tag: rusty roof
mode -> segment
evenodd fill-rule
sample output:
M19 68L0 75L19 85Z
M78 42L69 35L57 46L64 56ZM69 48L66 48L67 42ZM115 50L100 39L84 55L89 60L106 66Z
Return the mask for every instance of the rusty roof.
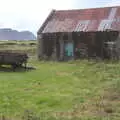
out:
M104 31L110 29L108 30L116 31L120 31L120 6L116 6L112 7L96 8L89 9L71 10L53 10L48 17L39 30L38 33L48 33L65 32L77 32L84 31L82 32L93 31Z

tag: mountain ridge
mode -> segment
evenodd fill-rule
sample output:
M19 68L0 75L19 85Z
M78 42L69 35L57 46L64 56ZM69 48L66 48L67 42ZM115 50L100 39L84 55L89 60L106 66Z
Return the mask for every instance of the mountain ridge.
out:
M31 32L26 30L22 31L15 30L10 28L0 28L0 40L36 40L36 36Z

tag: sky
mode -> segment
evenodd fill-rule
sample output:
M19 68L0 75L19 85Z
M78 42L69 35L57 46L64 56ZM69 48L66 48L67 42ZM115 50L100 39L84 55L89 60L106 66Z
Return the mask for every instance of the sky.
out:
M48 15L51 11L53 9L59 10L66 9L76 9L91 8L98 7L115 6L120 6L120 0L0 0L0 28L10 28L15 29L19 31L26 30L28 30L34 33L35 35L37 32L37 31L40 27Z

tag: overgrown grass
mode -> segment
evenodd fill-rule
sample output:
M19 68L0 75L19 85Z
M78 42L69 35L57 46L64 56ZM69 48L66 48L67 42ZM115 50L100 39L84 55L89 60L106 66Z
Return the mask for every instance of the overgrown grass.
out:
M47 114L48 112L52 117L63 118L75 117L80 118L92 118L96 116L96 118L106 118L113 119L117 120L120 116L119 117L120 109L120 87L119 89L120 83L120 68L119 63L108 63L104 64L103 62L97 63L85 61L77 61L70 63L45 62L44 62L32 61L28 62L32 66L36 67L36 70L23 72L0 72L0 79L0 113L13 117L22 115L22 111L28 110L35 111L35 113L39 114L43 112Z
M32 66L36 68L36 70L26 71L18 71L14 72L10 71L0 72L0 114L15 119L23 119L22 116L27 120L27 113L23 111L31 111L28 116L33 116L28 119L31 120L38 120L36 119L45 120L69 120L67 119L76 120L119 120L120 118L120 63L118 62L107 62L109 61L99 62L83 60L67 62L52 62L38 61L34 59L30 59L29 66Z
M36 44L37 46L37 41L36 40L32 40L26 41L28 40L20 41L15 40L11 40L9 41L0 41L0 51L5 51L3 50L10 51L25 52L29 54L30 55L35 55L37 50Z

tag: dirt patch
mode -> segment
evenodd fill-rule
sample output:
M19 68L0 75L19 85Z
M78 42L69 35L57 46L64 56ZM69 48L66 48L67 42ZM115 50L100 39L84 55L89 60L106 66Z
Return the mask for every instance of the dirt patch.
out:
M115 114L119 115L117 114L119 114L120 100L120 95L119 91L115 90L116 89L108 88L110 89L105 89L103 95L99 97L94 100L95 101L94 108L96 108L96 115L101 116L105 116L103 115L108 116L113 116Z
M119 115L119 110L118 110L120 106L120 95L119 93L115 91L110 89L111 90L106 89L108 90L105 90L103 94L99 96L94 97L89 100L85 103L80 104L75 106L76 107L71 108L71 110L62 112L57 112L53 113L53 116L56 118L76 118L74 117L80 118L85 116L90 117L95 116L99 118L99 117L103 118L101 117L106 117L113 118Z
M59 76L69 76L71 74L67 72L57 72L56 75Z
M120 92L115 89L112 89L108 88L110 89L105 89L104 93L104 97L103 95L104 99L106 99L110 101L120 101Z

